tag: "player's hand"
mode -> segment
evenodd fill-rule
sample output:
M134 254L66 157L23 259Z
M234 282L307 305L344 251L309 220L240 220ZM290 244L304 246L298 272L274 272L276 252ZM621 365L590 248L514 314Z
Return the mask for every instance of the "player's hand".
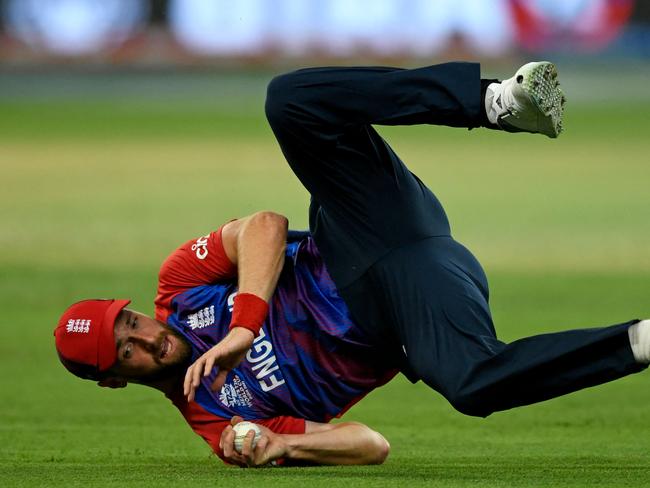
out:
M262 433L255 447L252 447L254 436L254 432L250 431L247 435L243 443L241 454L236 451L234 445L235 435L233 426L242 421L242 417L236 416L231 419L231 425L225 428L221 436L219 445L223 452L224 456L228 461L241 467L258 467L265 466L280 458L285 457L287 451L287 447L281 434L276 434L269 429L257 423Z
M220 342L205 353L194 362L187 370L184 381L184 394L189 402L194 400L196 390L199 386L202 377L209 376L213 368L218 366L218 373L211 386L212 391L218 391L223 385L229 372L241 362L253 343L254 335L250 330L240 327L234 327Z

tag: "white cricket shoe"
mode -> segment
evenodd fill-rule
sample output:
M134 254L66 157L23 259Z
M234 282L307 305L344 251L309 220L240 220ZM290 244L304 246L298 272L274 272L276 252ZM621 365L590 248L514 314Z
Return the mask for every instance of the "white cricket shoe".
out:
M555 139L563 130L562 123L563 110L566 99L559 85L557 78L557 70L554 63L543 61L529 63L522 66L512 78L505 80L500 83L492 83L487 87L485 99L486 112L490 122L509 132L522 132L541 133Z

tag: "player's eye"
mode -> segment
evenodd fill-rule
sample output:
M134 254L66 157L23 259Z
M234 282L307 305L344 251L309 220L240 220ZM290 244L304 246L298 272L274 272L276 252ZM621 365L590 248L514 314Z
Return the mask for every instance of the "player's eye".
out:
M137 317L134 317L132 321L132 327L134 330L137 326L137 321L138 321Z
M132 347L133 347L131 343L127 343L124 348L123 354L123 358L125 359L129 359L131 357L132 353Z

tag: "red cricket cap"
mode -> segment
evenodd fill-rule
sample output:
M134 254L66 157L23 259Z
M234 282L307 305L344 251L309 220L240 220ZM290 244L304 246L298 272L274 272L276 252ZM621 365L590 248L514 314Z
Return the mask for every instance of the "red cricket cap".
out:
M121 310L130 303L130 300L115 300L93 299L78 302L70 306L62 315L54 332L57 351L65 366L71 371L79 376L78 371L80 367L88 371L102 372L110 368L115 362L117 358L116 347L114 336L114 325L116 318ZM74 365L74 370L70 368Z

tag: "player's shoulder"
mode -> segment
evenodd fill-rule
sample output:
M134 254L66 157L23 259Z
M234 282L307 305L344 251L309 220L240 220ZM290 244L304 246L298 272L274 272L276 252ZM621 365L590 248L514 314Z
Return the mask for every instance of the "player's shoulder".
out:
M168 255L161 265L158 277L160 283L184 285L195 285L197 277L202 283L204 279L212 280L224 275L230 276L234 271L234 263L230 262L223 247L222 238L223 225L216 230L189 240L185 242Z
M212 284L233 279L238 272L235 263L231 262L226 254L221 240L222 226L216 230L184 242L164 260L159 270L157 293L155 301L157 319L164 321L170 312L172 301L177 295L185 291L199 286Z
M211 232L205 235L193 238L184 242L170 253L161 264L159 273L159 277L163 277L178 270L186 265L191 263L195 260L201 261L206 259L209 254L209 245L211 240L219 237L214 235L220 232L221 228L219 230Z

